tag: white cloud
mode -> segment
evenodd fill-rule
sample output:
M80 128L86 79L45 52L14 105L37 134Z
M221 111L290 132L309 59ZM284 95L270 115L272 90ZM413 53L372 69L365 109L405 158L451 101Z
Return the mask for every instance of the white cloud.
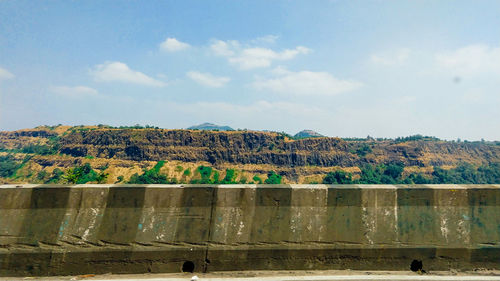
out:
M384 65L401 65L405 63L408 59L411 53L411 50L406 48L402 48L404 49L399 49L391 52L389 53L375 54L370 57L370 61L375 64Z
M239 48L240 46L239 42L234 40L227 41L215 40L210 46L210 48L215 55L220 56L229 57L234 55L235 51L234 50Z
M5 69L0 67L0 80L13 79L15 76L11 73Z
M251 42L256 44L263 43L271 44L275 43L279 36L273 35L268 35L260 37L259 37L251 41Z
M187 73L187 76L194 81L202 85L209 87L218 88L222 87L231 80L230 79L229 77L223 77L215 76L209 73L203 73L195 71L191 71Z
M237 65L240 69L245 70L264 67L269 67L274 60L289 60L294 58L299 54L306 54L310 52L308 48L300 46L293 49L287 49L280 52L276 52L270 49L266 48L249 48L242 50L240 54L237 56L229 58L229 62L232 64Z
M477 74L500 74L500 47L496 48L485 45L478 44L464 47L453 51L440 53L435 56L436 64L440 67L453 72L452 74L466 75Z
M98 93L98 91L92 88L84 86L76 86L72 87L66 86L55 86L50 88L51 91L59 95L66 96L74 97L89 96L96 96Z
M273 61L279 61L290 60L301 54L308 54L311 50L303 46L299 46L294 49L286 49L280 52L278 52L268 48L256 47L252 47L242 48L238 41L225 41L217 40L209 46L215 55L227 57L229 63L236 66L242 70L247 70L257 68L269 67Z
M316 72L308 71L292 72L282 68L278 68L273 71L274 74L279 75L278 77L269 79L257 79L253 84L254 87L259 90L267 90L279 93L301 95L321 95L330 96L355 90L363 86L361 82L339 79L326 72Z
M94 70L90 71L96 81L106 82L110 82L114 81L130 83L139 84L150 86L162 87L166 85L164 82L154 79L140 72L132 70L124 63L120 62L106 62L103 64L97 65Z
M160 44L160 49L164 51L170 52L174 52L184 50L190 47L190 45L186 43L179 41L175 38L168 38Z

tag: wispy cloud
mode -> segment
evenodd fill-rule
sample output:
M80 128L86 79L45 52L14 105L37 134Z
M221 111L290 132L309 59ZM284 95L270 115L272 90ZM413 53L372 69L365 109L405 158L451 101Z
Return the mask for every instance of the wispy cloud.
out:
M279 36L273 35L268 35L260 37L259 37L251 41L252 43L257 44L264 43L271 44L275 43Z
M287 49L280 51L276 51L269 48L257 47L242 47L238 41L225 41L217 40L212 43L210 47L215 55L226 57L229 63L236 66L242 70L248 70L257 68L270 67L273 61L281 61L290 60L301 54L306 54L310 52L310 49L302 46L298 46L293 49Z
M190 79L191 79L201 85L209 87L218 88L222 87L230 81L230 77L225 77L215 76L209 73L203 73L195 71L191 71L186 74Z
M113 81L129 83L139 84L149 86L161 87L166 85L166 83L155 79L148 76L143 73L130 69L125 63L119 62L105 62L105 63L97 65L94 70L90 71L96 81L105 82L113 82Z
M277 77L266 79L257 79L253 84L254 87L259 90L267 90L278 93L300 95L319 95L330 96L355 90L363 86L361 82L356 81L339 79L326 72L321 72L303 71L295 72L289 71L283 68L276 68L273 72Z
M179 51L184 50L190 47L190 45L186 43L180 41L175 38L168 38L160 44L160 49L164 51L171 52L175 52Z
M225 41L219 40L215 40L210 46L211 51L216 55L219 56L230 57L235 55L235 50L240 48L240 46L239 42L235 40Z
M3 68L0 67L0 80L2 80L13 79L15 76L7 70Z
M91 96L96 96L98 93L98 91L92 88L84 86L54 86L50 88L52 92L62 96L74 97Z
M495 48L487 45L479 44L468 46L451 51L439 53L435 57L436 64L441 68L452 72L456 75L487 74L500 74L500 47Z
M370 61L375 64L391 66L404 64L409 58L411 53L411 50L407 48L401 48L403 49L399 49L388 52L376 54L374 54L370 57Z

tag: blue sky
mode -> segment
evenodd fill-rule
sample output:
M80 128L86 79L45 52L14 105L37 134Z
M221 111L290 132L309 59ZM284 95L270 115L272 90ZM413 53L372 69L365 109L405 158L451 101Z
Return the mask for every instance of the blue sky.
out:
M166 128L184 128L204 121L239 128L285 131L293 134L303 129L311 129L329 136L352 137L396 137L420 133L447 139L500 140L500 1L20 1L0 0L0 131L58 124L98 124L121 125L148 124Z

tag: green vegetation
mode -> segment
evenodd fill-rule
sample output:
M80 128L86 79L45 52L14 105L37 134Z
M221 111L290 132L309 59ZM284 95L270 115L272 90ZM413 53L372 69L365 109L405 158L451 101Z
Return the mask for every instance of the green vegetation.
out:
M64 174L64 172L58 168L55 168L52 173L49 179L44 182L45 183L47 184L52 183L59 183L61 180Z
M121 129L160 129L159 127L151 125L147 125L143 126L139 124L135 124L137 125L129 126L121 126L117 127L109 126L106 128Z
M416 135L415 135L404 137L399 137L395 139L396 144L397 143L411 141L439 141L440 139L433 136L425 136L418 134Z
M285 137L290 139L294 139L295 138L291 135L283 131L281 132L276 132L278 135L278 139L284 140L285 138Z
M266 184L281 184L282 178L282 176L277 174L273 171L269 171L267 175L267 179L265 181Z
M30 145L23 147L21 150L21 152L26 153L42 155L49 155L56 154L57 152L57 148L53 146L43 145Z
M215 183L219 183L220 182L219 179L220 175L218 171L214 171L213 174L213 181L211 182Z
M47 171L43 170L39 172L38 171L36 178L38 179L36 180L42 181L46 178L48 174Z
M377 165L366 165L361 168L361 174L359 179L353 180L351 174L343 171L337 171L328 173L323 180L323 184L496 184L500 183L500 163L494 163L490 165L484 165L477 167L467 163L462 163L453 169L447 170L435 166L432 175L426 176L420 173L412 173L403 178L404 165L400 163L385 165L381 164Z
M114 183L118 183L123 182L124 178L124 177L125 176L121 175L117 177L117 181Z
M226 169L226 174L224 178L221 183L224 184L234 184L236 183L235 179L236 177L235 170L233 169Z
M242 184L246 184L248 179L246 178L248 177L242 176L241 175L239 182L237 183Z
M258 184L262 184L263 181L262 180L259 176L255 175L253 178L253 181Z
M160 161L151 169L144 169L143 174L139 175L138 173L133 174L128 182L128 183L133 184L165 184L169 183L166 175L162 174L160 174L160 170L163 166L165 162L166 161Z
M204 166L205 165L201 165L197 167L196 172L197 173L200 175L200 179L195 179L191 180L191 183L196 184L204 184L215 183L211 180L212 170L213 170L212 167Z
M0 156L0 177L8 178L14 176L17 170L22 167L22 163L20 163L15 159L13 155L10 154L5 156Z
M500 163L495 163L489 166L480 166L476 168L472 165L467 163L463 163L454 169L449 170L445 170L438 167L434 167L434 171L432 174L432 178L431 182L438 184L450 183L465 184L484 184L488 183L491 184L496 183L496 184L500 183Z
M84 184L89 182L93 182L102 183L106 181L109 174L102 171L98 173L94 171L89 163L85 163L85 164L80 166L76 166L67 170L65 175L63 177L68 183L73 184Z
M325 184L347 184L352 183L352 175L351 173L347 173L341 170L336 170L338 171L330 172L324 177L323 182Z
M37 154L38 155L51 155L56 154L58 150L58 146L56 145L44 145L34 144L30 144L28 145L18 149L9 149L2 147L0 147L0 151L15 153Z
M372 152L372 150L370 146L366 144L363 144L360 148L356 149L355 153L360 157L363 157L367 155L367 154Z

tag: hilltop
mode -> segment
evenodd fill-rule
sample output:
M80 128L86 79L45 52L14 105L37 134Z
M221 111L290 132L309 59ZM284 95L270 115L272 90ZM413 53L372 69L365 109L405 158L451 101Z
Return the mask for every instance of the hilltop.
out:
M186 128L189 130L210 130L227 131L233 131L234 129L228 126L221 126L210 123L201 123L203 124L193 126Z
M299 138L303 138L320 137L324 137L324 136L312 130L303 130L294 135L294 138L298 139Z
M263 182L270 178L286 183L320 183L325 181L372 183L420 182L451 181L494 182L500 161L500 142L449 142L430 137L416 136L394 139L346 139L326 137L295 138L283 133L241 130L237 131L175 130L137 127L117 128L101 125L97 126L46 126L9 132L0 132L0 177L3 182L79 182L68 178L68 173L78 173L88 175L90 182L128 182L137 173L136 180L151 180L138 177L149 171L149 175L158 177L161 182L194 182L201 181L222 182L225 177L227 182ZM467 173L480 176L465 178Z

